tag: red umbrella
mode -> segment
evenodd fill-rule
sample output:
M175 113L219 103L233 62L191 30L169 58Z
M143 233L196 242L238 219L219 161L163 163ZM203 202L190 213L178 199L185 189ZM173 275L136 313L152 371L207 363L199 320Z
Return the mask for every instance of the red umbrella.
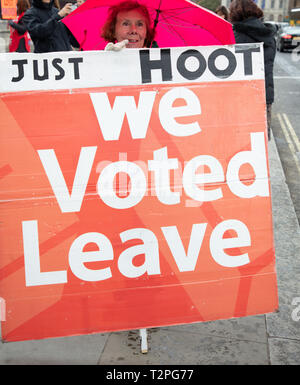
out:
M165 47L210 45L215 45L234 44L235 42L231 24L218 16L214 13L188 0L140 0L139 2L147 6L148 10L156 29L156 33L155 40L160 48ZM102 27L107 18L107 14L108 8L121 2L121 0L86 0L86 2L62 20L75 37L83 50L97 50L102 49L106 46L107 42L100 37Z

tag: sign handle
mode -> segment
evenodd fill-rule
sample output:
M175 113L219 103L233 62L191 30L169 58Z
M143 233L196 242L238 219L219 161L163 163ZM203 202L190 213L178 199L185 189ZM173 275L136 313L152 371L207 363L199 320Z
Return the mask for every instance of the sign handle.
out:
M141 341L141 352L143 353L147 353L148 351L147 334L147 329L139 329Z

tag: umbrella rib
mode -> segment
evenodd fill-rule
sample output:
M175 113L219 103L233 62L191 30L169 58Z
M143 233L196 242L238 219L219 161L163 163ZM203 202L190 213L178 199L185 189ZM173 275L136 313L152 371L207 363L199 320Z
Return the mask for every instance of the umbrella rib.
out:
M197 24L188 23L188 22L172 15L165 17L165 15L162 15L162 19L167 22L165 24L169 25L176 26L175 24L169 24L167 20L172 18L176 20L176 21L179 20L185 23L190 25L176 25L183 28L200 29L204 29L204 28ZM161 21L160 23L162 23Z
M170 28L165 28L164 24L160 23L160 27L163 29L164 29L168 32L179 37L186 45L187 43L183 37L174 29L172 25L168 24L168 27Z
M162 15L170 14L171 16L169 17L174 17L174 15L177 15L179 10L180 11L184 10L187 12L181 12L184 13L194 10L191 8L184 7L182 8L177 8L165 10L160 10L159 14ZM148 6L148 9L153 13L156 15L157 15L157 10L158 12L159 8L155 8Z
M170 17L174 17L189 13L193 11L191 8L181 8L183 9L177 8L173 8L175 9L170 9L162 11L161 10L161 14L166 15L170 15ZM177 12L180 11L182 12ZM186 12L183 12L184 11Z
M161 12L161 18L163 18L165 20L172 18L179 20L184 23L193 26L202 28L199 24L193 23L189 21L183 20L185 19L180 18L180 16L176 11L180 10L184 10L189 11L187 12L194 10L190 7L188 8L186 7L182 8L179 8L169 9Z
M159 5L157 9L155 9L156 13L156 15L154 21L154 28L155 30L157 23L158 25L159 17L161 12L160 8L161 6L162 0L160 0Z
M193 11L194 9L194 7L184 7L180 8L169 8L166 10L162 9L161 12L162 13L173 11L182 11L180 10ZM146 7L150 10L151 10L155 11L160 8L158 8L149 6Z
M182 41L186 44L188 43L182 37L179 33L179 32L174 29L174 25L175 27L176 25L167 23L167 22L165 23L161 21L160 24L161 28L163 24L168 25L169 29L169 30L173 29L174 33L179 36ZM189 26L177 25L182 28L188 28L201 29L206 31L204 28L199 25L195 24L191 24L191 26ZM218 40L217 36L212 32L210 30L209 33L217 40ZM165 20L165 15L163 15L163 19ZM177 18L178 19L182 21L181 19ZM175 18L174 15L173 18Z
M204 28L198 24L191 24L191 27L187 26L177 25L183 28L189 28L200 29L204 30L208 32L218 41L219 41L219 39L215 33L213 32L215 31L208 31ZM186 22L178 17L173 16L174 19L178 19L178 20Z

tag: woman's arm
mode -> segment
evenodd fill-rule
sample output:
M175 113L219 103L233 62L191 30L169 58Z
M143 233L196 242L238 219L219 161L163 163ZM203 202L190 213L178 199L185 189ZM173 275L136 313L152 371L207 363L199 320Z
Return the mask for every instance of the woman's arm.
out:
M46 21L42 23L40 19L36 13L30 9L30 10L25 13L23 17L25 25L26 25L31 37L35 38L44 39L50 37L53 33L58 23L61 19L72 11L71 7L71 3L67 3L61 10L54 14Z
M8 23L9 25L17 31L19 35L23 35L27 30L26 26L22 23L22 19L18 22L20 23L16 23L11 20Z

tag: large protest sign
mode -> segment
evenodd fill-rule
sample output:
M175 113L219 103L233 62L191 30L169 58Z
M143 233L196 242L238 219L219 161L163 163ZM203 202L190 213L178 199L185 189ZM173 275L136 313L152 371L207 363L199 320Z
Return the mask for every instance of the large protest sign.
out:
M6 316L2 324L2 338L10 341L160 326L245 316L275 311L277 307L277 295L267 148L263 57L261 44L248 45L141 50L126 50L122 52L82 52L16 55L3 54L0 58L1 174L0 184L1 223L0 296L5 300Z

